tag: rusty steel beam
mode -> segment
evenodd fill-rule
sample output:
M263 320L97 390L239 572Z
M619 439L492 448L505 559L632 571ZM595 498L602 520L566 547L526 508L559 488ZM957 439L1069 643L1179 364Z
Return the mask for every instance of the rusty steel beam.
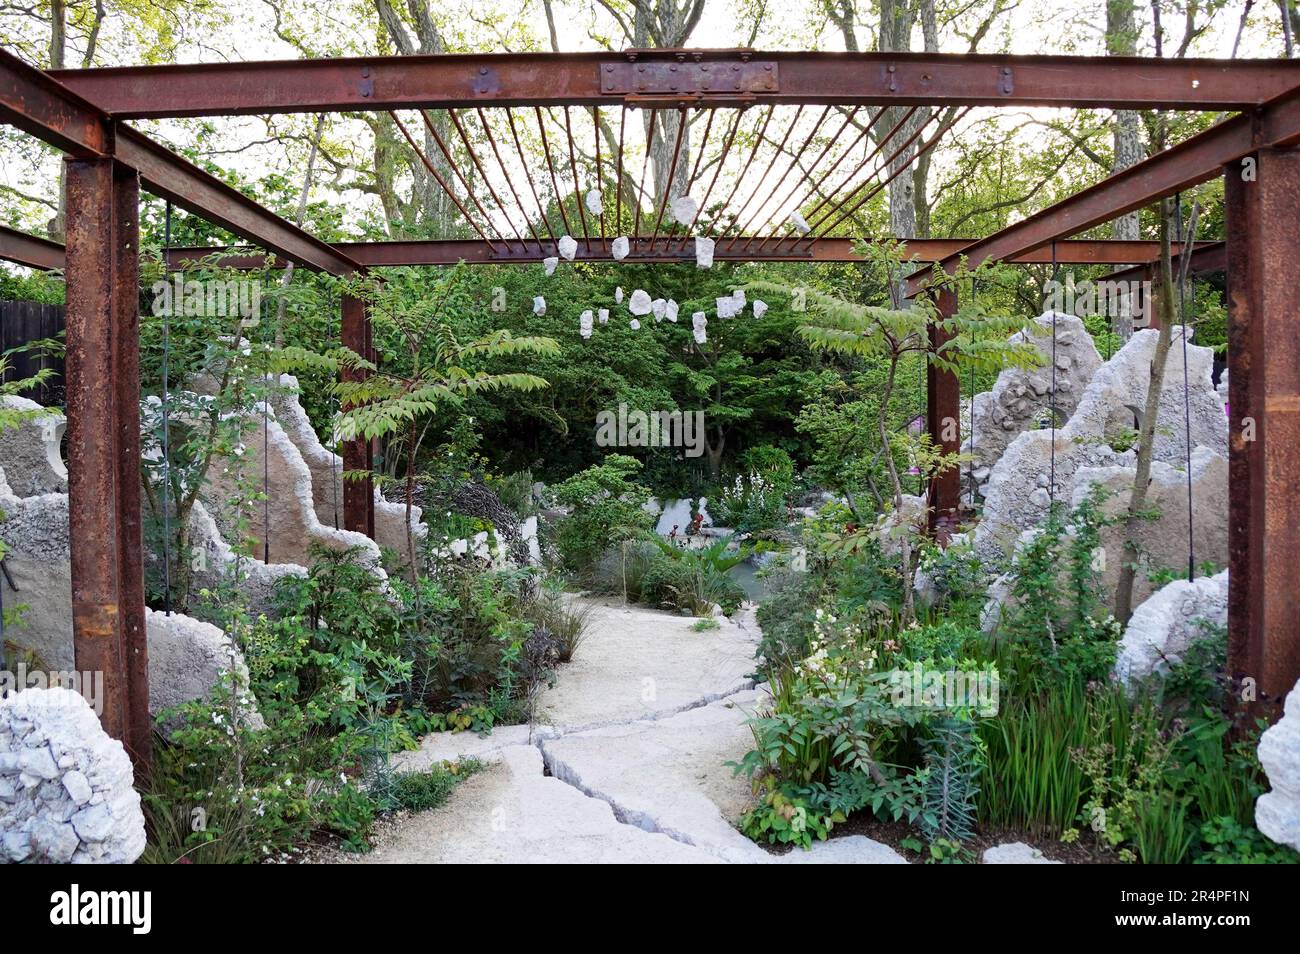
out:
M961 395L960 381L956 374L926 363L927 429L934 447L946 454L960 453L961 437L960 411ZM955 524L960 504L960 469L955 466L931 477L928 491L928 522L930 531L941 537ZM956 292L951 289L942 289L934 294L939 319L949 318L956 314L958 305ZM930 351L937 352L953 335L936 324L930 324Z
M102 726L125 746L141 779L151 761L152 722L149 713L148 667L144 596L140 477L138 318L139 181L135 172L108 158L67 160L67 250L66 363L69 517L74 652L77 671L103 674Z
M143 187L175 204L307 268L345 276L359 267L334 249L266 209L237 190L205 172L135 130L112 120L107 114L78 95L6 51L0 50L0 120L18 127L75 157L111 157L139 173Z
M374 540L375 535L374 486L371 475L373 460L371 443L361 437L343 442L343 472L364 472L367 476L363 479L344 479L344 529L364 534ZM341 306L341 344L367 360L374 359L371 322L365 302L351 296L343 296ZM345 369L344 380L364 380L364 373Z
M1300 562L1295 559L1294 534L1300 520L1296 473L1300 468L1300 343L1291 327L1300 309L1300 285L1290 278L1300 237L1300 153L1265 149L1258 152L1251 179L1235 164L1224 171L1227 224L1229 332L1229 588L1228 610L1229 672L1247 690L1254 689L1256 713L1276 718L1283 698L1300 678Z
M939 263L947 274L954 274L961 259L966 259L972 267L984 261L1003 261L1083 231L1222 174L1223 168L1246 159L1258 148L1288 147L1300 142L1300 88L1283 95L1253 113L1237 116L1100 182L961 250ZM907 279L907 295L914 296L931 281L931 269L914 273Z
M755 102L860 105L988 106L1219 110L1250 109L1300 84L1300 65L1284 60L1218 60L912 53L770 52L746 50L661 49L587 53L444 54L104 68L53 72L56 79L118 118L138 118L491 106L593 106L621 102L638 106L745 105Z
M510 243L506 252L493 252L483 241L454 239L335 243L334 248L361 267L467 264L533 264L555 253L554 242L529 240ZM762 238L753 238L761 247L746 252L743 237L734 244L720 242L715 253L715 261L761 261L850 262L863 260L853 239L834 237L799 240L796 248L764 253L761 249ZM1091 240L1067 240L1056 243L1058 264L1135 264L1151 262L1159 252L1158 241ZM192 268L215 253L224 267L251 269L271 264L269 258L251 248L174 247L165 251L168 269ZM925 264L935 263L976 241L965 238L948 239L902 239L905 259ZM624 261L651 263L694 262L693 246L675 238L661 238L653 251L634 249ZM612 262L607 240L593 238L590 253L581 244L574 261ZM1052 261L1050 248L1029 251L1008 260L1013 264L1046 264ZM641 240L642 248L649 245L648 235Z
M1224 270L1227 266L1226 244L1220 241L1199 242L1193 252L1189 268L1190 274L1199 274ZM1114 282L1143 281L1154 281L1157 260L1143 264L1138 264L1112 273L1102 280ZM1176 250L1171 257L1176 275L1182 253Z
M62 270L65 264L65 247L59 243L0 225L0 259L33 268L45 270Z

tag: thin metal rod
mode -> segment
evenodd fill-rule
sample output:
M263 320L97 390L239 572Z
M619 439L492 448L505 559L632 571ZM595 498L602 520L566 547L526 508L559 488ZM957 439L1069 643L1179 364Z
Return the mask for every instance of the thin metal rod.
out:
M574 185L574 195L581 224L583 237L588 253L591 251L591 242L586 220L585 205L577 170L571 122L570 108L566 104L563 114L570 161L570 167Z
M698 222L700 214L708 207L708 202L722 170L739 126L743 113L743 109L737 109L730 128L725 136L723 147L717 162L713 176L706 190L704 197L697 207L696 213L681 242L680 248L684 248ZM701 157L707 143L701 142Z
M479 235L494 251L498 251L495 244L477 224L442 176L419 147L410 133L395 112L390 110L389 114L402 133L413 150L459 210L464 218Z
M781 155L795 127L799 121L805 108L805 104L799 104L791 123L787 125L785 133L763 172L745 201L736 211L727 227L728 231L735 228L736 224L762 189L775 166L777 158ZM761 148L763 141L761 137L756 146L756 152ZM729 243L729 247L733 247L737 238L733 237ZM769 202L773 194L768 193ZM758 211L762 210L763 204L760 204Z
M775 105L769 105L765 116L758 131L754 147L750 152L749 156L734 184L731 191L723 204L724 209L730 205L745 178L757 155L764 140L767 128L774 113Z
M476 110L487 139L505 180L519 208L529 232L539 244L543 241L533 222L533 217L529 214L522 201L505 165L485 114L482 108L478 106Z
M162 496L163 542L164 609L165 615L171 616L170 511L171 504L170 493L169 391L170 323L170 308L164 308L163 313L161 378L162 382L160 401L162 420L162 430L160 438L160 448L162 459L163 481ZM171 247L173 207L171 201L167 200L165 206L164 267L167 260L166 251Z
M678 112L679 122L675 143L668 173L664 183L663 195L660 199L659 208L650 243L650 249L653 250L662 222L681 152L687 126L687 116L685 108L679 108Z
M849 186L859 173L871 163L903 128L920 107L913 105L875 146L867 151L863 158L844 178L836 188L828 191L808 215L807 220L810 224L810 233L815 231L830 216L841 209L847 201L837 204L833 196L845 193L851 198L853 191ZM900 149L895 151L884 164L875 168L868 177L866 183L878 176L881 168L887 168L890 161L917 138L915 133ZM817 219L818 213L829 204L834 208ZM923 124L917 132L924 128Z
M473 204L490 228L491 224L491 216L477 197L473 188L435 125L429 117L426 110L421 109L418 112L427 130L432 137ZM472 148L469 153L473 156ZM503 243L507 240L500 238Z
M645 152L639 182L637 188L637 205L634 218L633 238L639 243L640 237L640 224L643 201L645 194L645 181L650 163L656 120L657 110L649 110L646 132L646 141Z
M717 113L717 108L708 107L708 117L702 137L699 151L691 173L687 181L687 191L697 180L699 175L712 125Z
M828 199L822 192L822 186L838 169L851 154L859 142L867 140L866 153L871 154L871 145L868 139L870 132L888 111L882 108L862 127L846 149L833 160L829 168L822 173L809 189L805 198L795 208L801 208L815 197L822 195L821 201L807 215L812 216L823 207ZM798 243L800 236L796 233L792 238L788 236L778 238L775 248L778 252L787 239L792 239L792 247ZM881 142L886 142L899 127L896 126ZM832 146L842 132L842 128L826 147ZM846 125L853 117L846 118ZM766 239L759 249L766 244Z
M506 113L511 133L525 176L541 217L552 240L558 237L544 206L541 201L529 170L529 163L522 148L512 110L507 109Z
M600 236L603 247L607 238L604 197L604 185L601 148L601 136L599 107L592 107L593 129L593 135L595 151L597 190L601 198L600 207Z
M454 110L449 109L447 112L453 123L469 156L473 162L490 194L522 247L526 247L522 236L497 192L493 186L483 164L479 158L477 149L471 144L467 133L460 119Z
M545 123L540 107L536 106L534 108L540 133L547 167L553 187L555 199L564 228L566 234L571 235L572 231L565 210L554 167L545 128Z
M622 232L622 222L621 218L622 210L624 163L624 136L626 127L627 111L626 105L621 105L621 111L616 172L616 201L615 230Z
M799 163L803 155L815 138L818 130L832 107L827 105L815 121L812 130L792 158L781 177L773 187L769 200L779 192L783 184L792 172L799 167ZM798 187L797 179L784 198L778 202L756 228L752 228L755 219L762 211L762 205L741 228L741 233L750 232L750 237L743 248L748 249L757 235L767 228Z

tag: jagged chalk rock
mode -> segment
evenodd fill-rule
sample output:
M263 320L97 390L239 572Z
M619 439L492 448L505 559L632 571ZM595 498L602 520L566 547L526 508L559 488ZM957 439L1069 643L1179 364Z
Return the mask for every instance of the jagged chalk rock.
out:
M565 260L572 261L575 257L578 246L577 240L568 235L564 235L557 241L557 248L559 253Z
M133 787L132 766L121 743L107 736L86 699L69 689L29 689L0 700L0 859L12 862L46 863L133 863L145 848L145 823L138 794ZM39 765L53 768L38 785L17 785L25 773L19 765Z
M585 339L591 337L593 328L593 316L591 310L586 310L581 313L580 318L580 336Z
M549 276L553 275L559 262L559 258L554 256L543 258L543 263L546 275Z
M614 298L617 304L621 304L624 299L624 294L623 290L621 286L616 286Z
M698 268L708 269L712 267L715 248L715 243L713 239L705 237L696 237L694 243L696 262Z
M752 306L754 319L761 318L766 312L769 306L764 301L755 299Z
M630 320L629 325L633 330L639 330L641 326L640 320L634 318Z
M810 227L808 223L801 213L796 209L790 213L789 220L795 229L802 235L806 234L810 231Z
M649 314L652 309L652 301L649 295L644 290L636 289L629 298L628 308L631 313L636 316L643 316Z
M666 310L666 299L658 298L653 300L651 309L656 321L662 321Z
M689 195L682 195L672 201L672 216L678 223L688 227L694 223L698 210L698 206L695 200Z
M264 723L249 689L249 675L243 653L230 637L215 626L179 613L168 614L146 608L146 624L148 636L150 711L153 715L190 701L209 699L215 688L225 680L236 693L232 704L238 707L238 718L242 724L255 728L262 728Z
M537 315L545 315L547 306L544 297L540 296L535 296L533 300L533 313Z
M602 195L596 188L588 191L585 197L585 204L587 209L592 215L597 216L601 215L604 211Z
M719 297L715 299L715 305L718 318L723 319L735 317L743 306L732 296Z
M1016 842L996 846L988 849L984 852L982 860L984 864L1061 864L1062 862L1052 860L1043 855L1041 851L1021 842Z
M630 239L625 236L621 236L614 239L611 245L611 252L613 257L616 261L620 261L627 257L630 251Z
M598 319L601 324L605 324L608 323L610 314L608 309L602 308L598 310Z
M704 312L698 311L692 315L693 336L696 342L700 344L706 343L707 339L707 318Z
M1300 680L1285 699L1283 717L1259 737L1258 756L1272 789L1257 799L1255 809L1255 822L1260 831L1274 841L1300 851Z
M1179 661L1193 641L1208 635L1207 625L1227 626L1228 570L1214 576L1198 578L1194 581L1174 580L1157 591L1135 609L1121 640L1114 668L1116 677L1126 685L1156 673L1167 672L1170 665Z
M746 294L743 288L738 288L733 291L732 296L737 305L735 314L739 314L743 309L747 303Z
M668 299L665 306L664 316L669 322L676 323L679 315L679 305L674 299Z

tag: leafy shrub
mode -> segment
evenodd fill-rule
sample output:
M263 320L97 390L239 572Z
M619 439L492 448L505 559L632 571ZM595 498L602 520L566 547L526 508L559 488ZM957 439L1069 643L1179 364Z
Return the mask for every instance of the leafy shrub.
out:
M611 545L642 536L652 525L652 517L643 509L650 497L650 491L631 480L641 468L640 462L624 455L611 454L601 463L576 474L555 487L552 493L559 502L571 508L570 514L560 522L556 532L556 540L565 569L575 573L586 573Z
M745 600L744 589L728 572L749 557L749 552L744 548L731 552L728 540L722 539L701 548L681 547L657 537L652 537L659 549L659 556L649 564L640 578L639 597L641 601L657 605L687 610L698 616L709 615L714 604L719 605L727 616L733 614Z
M438 764L423 772L398 773L392 777L386 794L389 806L413 811L427 811L444 804L457 784L478 772L482 767L482 763L474 759L464 759L457 762L446 762Z

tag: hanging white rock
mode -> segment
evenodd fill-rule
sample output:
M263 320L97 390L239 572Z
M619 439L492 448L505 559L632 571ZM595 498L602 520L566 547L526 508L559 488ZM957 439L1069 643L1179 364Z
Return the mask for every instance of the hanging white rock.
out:
M604 324L608 323L609 317L609 310L603 308L598 310L598 318L600 323Z
M707 341L707 318L704 312L696 312L692 314L693 335L696 342L702 344Z
M622 288L619 286L616 288L614 297L616 303L621 304L624 299L624 293Z
M679 223L688 227L694 223L698 212L698 206L695 200L689 195L684 195L672 200L672 213L675 220Z
M652 302L650 296L644 290L636 289L629 298L628 308L633 315L642 316L650 313L652 309Z
M793 210L789 217L789 221L800 234L807 234L810 230L810 226L806 220L798 210Z
M630 251L630 241L628 237L624 236L620 236L613 240L611 247L611 251L614 259L620 261L627 257Z
M678 319L679 309L678 303L674 300L668 299L665 305L664 317L671 322L676 323Z
M598 190L592 189L586 194L585 201L587 210L594 216L600 216L603 212L603 202L601 194Z
M662 320L666 312L666 301L661 298L653 299L652 306L652 311L657 322Z
M553 256L542 259L546 276L552 276L557 266L558 266L559 258Z
M533 313L540 316L546 314L546 303L544 297L540 296L536 296L533 300Z
M715 303L718 319L725 319L734 317L738 312L740 306L734 297L730 296L715 298Z
M632 318L629 323L630 327L634 330L640 330L641 324L639 320L635 318Z
M713 263L714 251L715 243L713 239L704 237L696 237L694 241L695 243L695 250L697 268L710 269Z
M768 309L768 305L764 301L756 299L753 303L753 316L756 318L761 318Z
M564 235L559 239L557 244L558 250L561 256L568 261L572 261L575 257L578 246L577 241L568 235Z
M732 296L738 304L736 313L739 314L743 309L746 303L746 295L744 289L735 289Z
M580 316L580 333L582 338L586 339L591 337L593 329L593 318L591 310L585 310Z

